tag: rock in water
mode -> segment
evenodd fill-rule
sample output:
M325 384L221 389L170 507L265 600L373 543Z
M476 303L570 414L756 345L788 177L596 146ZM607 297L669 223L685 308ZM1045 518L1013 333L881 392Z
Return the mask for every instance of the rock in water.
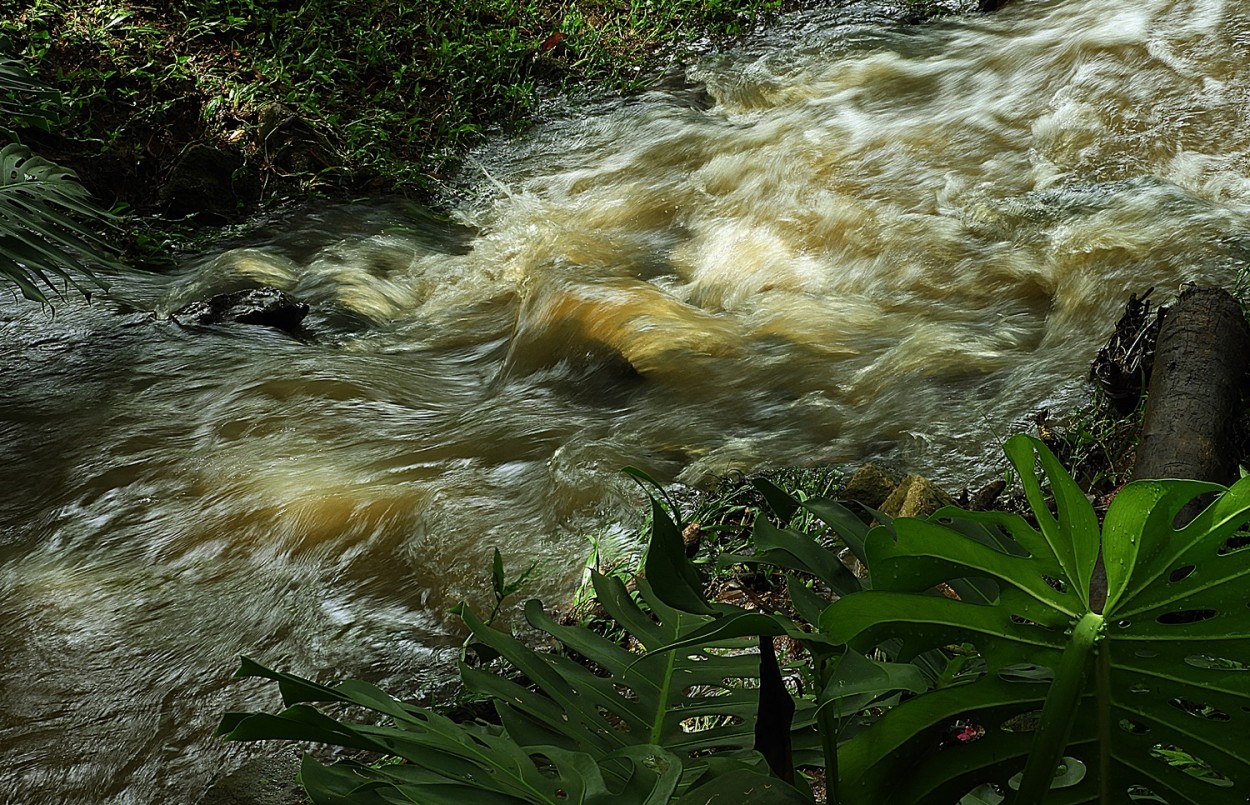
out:
M309 311L309 306L277 288L262 287L215 295L206 301L193 302L177 310L172 316L181 323L206 325L231 322L267 326L292 334L298 334L302 321Z

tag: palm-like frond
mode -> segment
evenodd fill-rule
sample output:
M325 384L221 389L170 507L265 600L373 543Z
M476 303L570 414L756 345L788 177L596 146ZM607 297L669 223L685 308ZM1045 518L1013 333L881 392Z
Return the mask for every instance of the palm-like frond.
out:
M16 129L37 128L48 132L56 123L55 109L60 105L60 94L35 80L20 61L0 56L0 133L14 141L0 149L0 278L16 285L25 298L48 304L50 295L59 296L69 286L89 297L93 288L107 288L88 266L92 264L113 264L114 248L91 231L90 222L112 223L112 216L96 206L74 173L32 153L29 148L17 142Z
M34 154L24 145L12 143L0 150L0 277L16 285L25 298L42 303L50 302L48 292L60 297L64 287L72 287L89 297L93 288L108 289L95 274L89 264L113 264L114 248L93 232L83 221L113 222L112 216L95 205L73 172Z
M60 105L60 95L56 91L42 85L32 77L21 62L8 58L0 57L0 131L14 139L12 128L33 127L48 131L56 121L47 111Z

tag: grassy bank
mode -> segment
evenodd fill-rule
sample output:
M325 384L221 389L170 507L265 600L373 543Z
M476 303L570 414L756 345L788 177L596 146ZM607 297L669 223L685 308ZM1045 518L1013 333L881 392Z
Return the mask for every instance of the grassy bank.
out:
M38 77L65 97L49 132L30 127L18 133L35 150L76 170L85 184L103 203L146 215L197 216L208 222L223 222L274 198L314 192L422 194L453 168L457 156L491 130L506 128L532 116L548 93L588 84L623 93L644 85L699 40L722 41L742 34L782 9L786 0L596 0L556 3L455 0L444 3L345 3L319 0L298 4L261 0L176 0L165 4L74 0L9 0L0 4L0 31Z
M535 0L452 0L430 3L246 0L173 0L164 4L132 0L0 0L0 50L22 59L36 77L62 94L62 104L38 100L52 126L15 126L17 136L39 154L74 170L102 205L130 213L131 254L160 248L139 222L155 233L175 231L174 221L213 225L235 221L275 200L316 194L343 197L397 193L424 197L455 169L462 154L490 132L512 128L530 119L553 94L581 88L622 93L637 91L699 47L730 42L787 10L816 3L812 0ZM931 0L908 0L894 10L918 21L942 7Z

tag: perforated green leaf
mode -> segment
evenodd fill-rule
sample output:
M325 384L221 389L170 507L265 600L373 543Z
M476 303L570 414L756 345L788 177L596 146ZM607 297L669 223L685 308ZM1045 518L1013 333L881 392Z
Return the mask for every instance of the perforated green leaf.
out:
M951 644L973 646L984 660L986 673L977 681L941 688L904 702L840 751L841 793L846 803L954 802L984 782L1007 783L1024 770L1009 803L1126 803L1151 794L1173 803L1245 802L1250 782L1250 550L1237 550L1236 530L1250 517L1250 478L1234 485L1182 530L1171 526L1180 510L1193 496L1221 488L1188 481L1140 481L1125 488L1112 504L1100 536L1092 506L1041 443L1022 435L1008 442L1007 453L1022 476L1037 527L1014 515L943 510L929 520L896 519L893 536L882 528L871 533L866 547L876 589L841 598L826 610L819 625L826 636L865 650L900 640L908 653ZM934 583L989 578L999 591L993 601L977 602L933 594ZM1102 539L1109 592L1106 614L1091 611L1089 588ZM1036 460L1049 483L1054 513L1033 468ZM1065 756L1068 775L1052 789L1052 776Z

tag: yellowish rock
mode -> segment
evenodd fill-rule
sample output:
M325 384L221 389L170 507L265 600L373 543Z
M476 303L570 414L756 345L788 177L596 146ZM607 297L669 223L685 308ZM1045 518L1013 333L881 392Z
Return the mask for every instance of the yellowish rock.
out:
M918 475L908 475L879 507L881 512L892 517L925 517L945 506L956 504L952 497L929 480Z

